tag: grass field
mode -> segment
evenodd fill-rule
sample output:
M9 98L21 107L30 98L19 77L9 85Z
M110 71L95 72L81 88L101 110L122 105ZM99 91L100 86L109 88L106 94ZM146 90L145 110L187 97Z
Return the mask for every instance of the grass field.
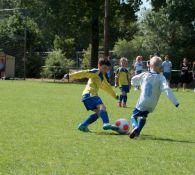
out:
M91 113L86 111L83 105L80 101L83 85L68 84L60 84L26 81L0 81L0 174L3 175L36 175L103 175L133 175L137 174L142 175L156 175L160 174L165 175L191 175L195 174L195 93L191 91L185 92L174 92L180 102L180 106L177 110L163 94L161 97L158 106L154 112L150 114L146 125L140 138L136 140L131 140L125 135L119 135L112 132L106 132L102 130L102 120L90 126L92 133L82 133L77 130L77 125ZM100 95L107 107L111 122L119 118L124 118L129 119L131 114L132 109L135 105L140 92L131 91L129 95L128 104L129 108L123 109L116 108L116 101L101 91Z

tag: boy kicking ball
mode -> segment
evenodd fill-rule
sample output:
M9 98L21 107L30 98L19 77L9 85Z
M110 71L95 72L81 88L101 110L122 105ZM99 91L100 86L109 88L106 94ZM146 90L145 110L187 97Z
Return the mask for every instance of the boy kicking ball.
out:
M99 89L101 89L105 91L117 100L118 98L117 94L114 92L111 86L108 82L106 77L106 73L107 73L109 69L110 64L109 60L99 59L98 64L98 69L96 69L81 71L72 74L68 74L64 75L65 80L66 79L79 79L88 78L88 82L82 95L82 100L81 100L84 104L87 110L91 110L95 113L91 115L78 126L78 130L85 132L89 132L88 126L93 123L94 123L100 116L103 122L103 129L106 130L110 130L117 131L118 127L109 123L109 118L107 113L106 108L98 94Z
M155 56L150 59L150 70L151 71L142 73L133 77L131 81L131 84L135 86L141 86L141 93L135 108L133 111L133 114L131 118L131 121L133 129L129 135L130 138L132 139L139 136L141 131L143 128L146 122L147 115L152 112L155 108L159 99L161 92L165 92L167 96L172 102L176 107L180 106L174 95L169 87L167 82L164 76L159 73L161 73L162 65L162 61L160 57ZM138 120L139 117L139 122Z

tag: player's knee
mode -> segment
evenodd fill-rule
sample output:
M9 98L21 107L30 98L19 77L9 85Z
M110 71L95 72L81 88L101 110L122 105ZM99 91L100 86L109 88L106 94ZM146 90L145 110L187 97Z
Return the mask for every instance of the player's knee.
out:
M101 110L106 111L106 109L105 105L101 104L103 105L99 105L98 108L99 112Z
M147 116L141 116L140 119L146 120Z
M97 115L99 113L99 109L95 109L93 110Z

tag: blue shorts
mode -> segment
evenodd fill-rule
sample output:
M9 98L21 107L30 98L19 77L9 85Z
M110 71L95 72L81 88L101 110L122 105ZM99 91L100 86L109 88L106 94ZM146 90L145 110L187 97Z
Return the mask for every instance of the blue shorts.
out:
M171 78L171 73L165 72L163 72L164 77L165 75L166 80L170 80Z
M122 85L120 88L121 92L129 93L130 87L129 85Z
M131 117L140 117L138 116L143 117L147 117L149 113L148 111L141 111L136 108L134 108L133 112L133 116Z
M138 70L140 71L135 71L136 76L137 75L142 73L142 70Z
M90 94L85 94L84 96L83 94L82 100L81 100L84 104L87 110L92 110L97 109L97 106L104 103L102 101L100 98L101 97L95 96L91 97Z

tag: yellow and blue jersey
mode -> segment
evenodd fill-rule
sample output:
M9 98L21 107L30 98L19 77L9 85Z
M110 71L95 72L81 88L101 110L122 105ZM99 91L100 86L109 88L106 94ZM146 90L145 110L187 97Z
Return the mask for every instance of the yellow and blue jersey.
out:
M129 78L128 73L129 75L128 69L123 67L119 67L116 72L116 76L118 80L119 87L122 87L124 85L129 85Z
M86 86L84 90L82 95L90 94L91 97L96 96L98 96L98 92L100 88L101 89L105 91L114 98L117 98L117 94L114 91L111 86L108 82L106 77L103 73L98 70L100 69L93 69L91 70L87 70L81 71L74 73L73 73L69 75L70 79L79 79L88 78L88 81Z

